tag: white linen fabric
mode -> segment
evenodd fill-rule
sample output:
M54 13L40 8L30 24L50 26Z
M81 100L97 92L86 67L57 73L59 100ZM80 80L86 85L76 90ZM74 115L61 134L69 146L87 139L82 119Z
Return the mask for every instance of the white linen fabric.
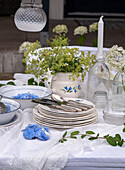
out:
M0 169L5 170L11 169L12 170L58 170L63 169L65 165L69 165L70 163L66 164L69 157L73 159L82 158L84 159L85 157L91 160L92 160L91 156L87 153L91 153L90 155L94 152L99 148L103 148L107 147L112 148L112 146L108 146L108 145L105 140L100 140L90 141L89 142L87 138L83 139L82 140L79 136L78 139L68 139L68 141L64 143L58 143L58 141L62 136L64 133L64 131L52 129L50 129L51 134L50 135L50 139L47 141L41 141L36 139L34 140L28 140L24 139L23 134L21 131L23 129L30 123L30 124L34 124L35 123L33 119L33 109L29 108L19 113L22 114L23 119L16 125L12 127L7 131L3 133L1 133L5 127L1 127L0 130ZM105 124L101 118L100 118L98 123L91 125L86 126L84 127L76 128L68 130L69 135L72 131L79 130L81 134L88 130L91 130L97 133L99 132L101 136L105 135L109 133L112 135L119 133L123 134L122 132L123 126L120 126ZM97 159L97 155L96 154L95 159ZM123 150L125 150L124 148L123 146Z

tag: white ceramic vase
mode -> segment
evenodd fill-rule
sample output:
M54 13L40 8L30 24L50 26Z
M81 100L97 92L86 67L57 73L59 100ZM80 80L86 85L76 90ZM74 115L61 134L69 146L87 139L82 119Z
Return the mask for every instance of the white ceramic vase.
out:
M69 75L71 75L71 73L57 73L54 77L53 75L52 81L52 85L51 83L52 87L53 93L57 94L63 97L66 97L71 98L69 97L73 98L71 97L75 98L79 97L81 93L81 83L80 79L81 81L80 77L76 78L75 77L75 81L71 80L73 79L69 80Z

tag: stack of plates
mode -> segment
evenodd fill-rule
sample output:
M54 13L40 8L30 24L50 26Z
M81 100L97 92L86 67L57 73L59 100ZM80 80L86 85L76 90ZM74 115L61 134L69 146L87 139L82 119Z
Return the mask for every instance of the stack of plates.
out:
M65 129L76 127L88 125L96 122L97 120L97 113L94 105L90 102L86 100L80 99L78 100L81 102L87 104L92 105L92 108L87 111L75 112L66 112L62 110L58 109L51 108L47 106L40 104L37 105L33 110L34 115L34 119L38 124L43 125L54 128Z

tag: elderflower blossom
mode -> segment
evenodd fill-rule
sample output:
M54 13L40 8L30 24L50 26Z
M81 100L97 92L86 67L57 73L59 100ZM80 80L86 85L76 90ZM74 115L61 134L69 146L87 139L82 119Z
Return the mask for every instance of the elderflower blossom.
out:
M108 50L105 56L106 58L107 63L109 63L109 65L113 68L117 70L122 70L124 68L125 64L125 49L124 51L123 47L118 47L118 45L114 45L113 47Z
M19 51L19 53L23 53L27 51L28 51L29 48L31 44L34 44L27 41L25 42L24 42L20 45L18 53Z
M98 30L98 23L96 22L92 23L94 24L89 25L89 32L94 32Z
M65 33L69 32L68 31L68 29L66 25L58 25L53 28L53 32L57 32L55 33L60 34L64 32Z
M74 35L83 35L87 33L88 31L87 32L87 27L83 26L77 26L79 27L75 28L74 33Z

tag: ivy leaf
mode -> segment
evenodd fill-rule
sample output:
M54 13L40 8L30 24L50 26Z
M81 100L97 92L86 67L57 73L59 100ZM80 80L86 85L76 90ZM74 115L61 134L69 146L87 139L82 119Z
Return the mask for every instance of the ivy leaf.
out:
M86 134L96 134L92 131L86 131Z
M120 148L123 144L124 142L123 138L122 140L118 142L118 146L120 146Z
M106 139L109 144L113 146L117 146L117 142L116 142L115 138L114 138L111 136L110 136Z
M67 134L67 131L63 134L63 137L64 139Z
M82 140L85 136L86 138L86 135L81 135Z
M78 135L79 133L79 131L75 131L71 133L71 137L75 135Z
M103 136L104 138L108 138L109 137L109 133L108 135Z
M114 138L115 138L116 141L121 140L121 136L118 134L116 134Z

